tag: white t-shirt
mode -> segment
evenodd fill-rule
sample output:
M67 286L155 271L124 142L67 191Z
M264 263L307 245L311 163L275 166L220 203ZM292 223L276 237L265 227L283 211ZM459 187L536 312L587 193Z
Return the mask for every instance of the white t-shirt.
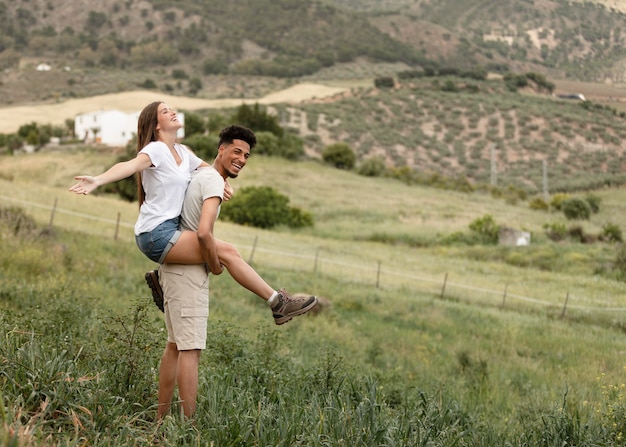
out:
M150 231L166 220L178 217L181 213L185 192L191 178L191 174L203 161L180 143L173 146L183 161L178 165L166 144L159 141L154 141L145 146L139 153L146 153L150 158L152 166L142 172L142 183L146 194L145 199L140 208L138 219L135 225L135 235Z
M202 210L203 202L207 199L213 197L218 197L223 200L225 181L221 175L211 166L209 167L203 167L195 171L193 174L185 195L181 216L181 227L197 232Z

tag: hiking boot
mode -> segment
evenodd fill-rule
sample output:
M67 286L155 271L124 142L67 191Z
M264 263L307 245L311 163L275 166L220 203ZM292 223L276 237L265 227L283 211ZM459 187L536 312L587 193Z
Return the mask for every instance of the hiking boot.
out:
M164 298L162 289L159 282L158 270L153 270L145 274L145 279L152 292L153 301L158 308L164 313Z
M299 298L293 298L283 289L278 290L278 302L271 308L276 325L281 325L289 321L294 317L305 313L312 309L317 304L318 300L316 296L312 296Z

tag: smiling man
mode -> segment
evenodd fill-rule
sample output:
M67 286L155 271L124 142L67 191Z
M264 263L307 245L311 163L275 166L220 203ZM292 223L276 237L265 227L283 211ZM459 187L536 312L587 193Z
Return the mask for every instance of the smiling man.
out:
M158 271L164 299L164 309L168 338L161 362L159 377L159 404L158 413L159 419L169 410L175 387L178 383L182 413L189 418L195 413L198 383L198 368L201 351L206 348L207 321L209 312L208 271L218 274L224 271L217 254L217 244L222 243L216 239L213 232L223 199L226 179L237 177L245 165L256 142L254 132L242 126L232 125L221 130L218 153L212 166L197 168L186 191L181 217L182 229L196 231L205 264L189 265L163 263ZM273 293L270 287L267 301L272 311L275 323L280 325L312 309L318 301L315 296L298 298L292 297L282 289Z

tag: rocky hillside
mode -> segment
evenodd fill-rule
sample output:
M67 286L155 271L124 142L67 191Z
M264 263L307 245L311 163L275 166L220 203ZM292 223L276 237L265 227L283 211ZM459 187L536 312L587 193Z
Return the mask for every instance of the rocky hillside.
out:
M304 76L314 77L329 70L362 65L379 67L367 73L374 76L400 70L450 66L464 68L482 66L493 72L539 72L552 78L622 83L626 56L626 14L616 7L622 3L605 0L596 3L560 0L454 0L428 1L388 0L382 1L324 0L132 0L70 1L17 0L3 3L0 9L0 92L4 105L123 91L142 87L179 95L208 96L242 94L260 79L274 79L279 87ZM50 68L44 79L36 70L41 63ZM361 74L349 68L346 77Z

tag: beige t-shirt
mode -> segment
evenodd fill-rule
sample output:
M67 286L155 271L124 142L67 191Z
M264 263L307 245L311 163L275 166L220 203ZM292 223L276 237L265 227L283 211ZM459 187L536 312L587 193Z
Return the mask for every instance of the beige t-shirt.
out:
M181 215L181 227L188 230L197 231L202 210L203 202L207 199L213 197L218 197L223 201L225 182L223 178L212 166L207 167L202 167L193 172L191 180L185 194Z

